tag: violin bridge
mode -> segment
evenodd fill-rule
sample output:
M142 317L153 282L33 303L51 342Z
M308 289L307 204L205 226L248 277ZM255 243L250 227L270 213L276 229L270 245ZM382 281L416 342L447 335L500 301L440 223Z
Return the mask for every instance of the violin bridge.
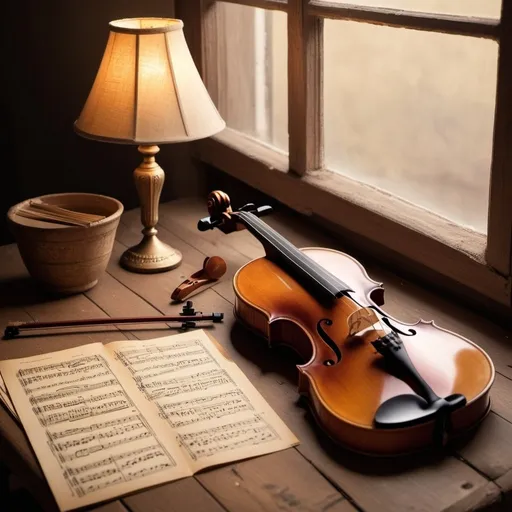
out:
M354 336L359 333L369 328L373 328L373 325L379 321L379 320L376 314L372 309L368 308L360 308L352 313L347 319L349 330L349 336Z

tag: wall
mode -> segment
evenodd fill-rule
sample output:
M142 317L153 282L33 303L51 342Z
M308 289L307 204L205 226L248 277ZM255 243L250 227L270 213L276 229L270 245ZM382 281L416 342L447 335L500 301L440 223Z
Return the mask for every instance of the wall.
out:
M91 87L104 50L109 31L108 22L118 18L141 16L155 16L172 17L174 13L174 0L113 0L103 1L53 0L49 2L38 0L25 0L21 2L10 0L2 17L3 81L0 108L2 122L0 135L3 152L3 181L0 187L0 206L2 213L2 224L0 228L0 243L11 241L4 220L8 207L20 200L42 194L69 191L81 191L99 193L114 196L123 202L126 208L134 208L138 203L131 173L141 160L135 147L84 140L73 132L73 123L79 114ZM158 160L167 175L164 198L169 198L188 191L191 177L190 172L176 173L182 162L186 166L186 145L167 145L162 147Z

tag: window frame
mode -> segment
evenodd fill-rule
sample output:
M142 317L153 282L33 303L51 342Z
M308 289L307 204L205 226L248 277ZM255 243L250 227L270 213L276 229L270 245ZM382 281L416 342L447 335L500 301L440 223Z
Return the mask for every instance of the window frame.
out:
M491 300L498 307L511 308L512 219L512 3L503 0L500 20L405 11L394 9L356 6L316 0L221 0L230 3L283 11L288 14L288 104L289 156L229 128L216 136L192 143L193 155L201 161L220 169L275 198L300 212L318 216L366 241L375 243L376 251L382 248L441 276L449 278L443 285L453 289L462 287L477 299ZM361 22L494 39L499 43L497 87L489 196L488 232L487 237L372 187L325 169L323 159L323 18L345 19ZM218 50L211 37L217 29L216 0L176 0L176 12L185 24L185 32L191 52L214 101L218 100L221 87L216 54Z

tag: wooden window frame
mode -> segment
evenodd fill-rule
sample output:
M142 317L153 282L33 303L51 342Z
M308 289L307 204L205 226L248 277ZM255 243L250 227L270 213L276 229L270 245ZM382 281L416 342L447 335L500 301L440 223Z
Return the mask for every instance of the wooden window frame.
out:
M316 215L332 223L426 268L467 290L479 300L491 301L499 308L511 308L512 219L512 3L503 0L500 20L404 11L384 8L365 7L314 0L221 0L232 3L286 12L288 16L288 102L289 156L229 128L216 136L193 143L193 154L202 161L222 170L303 213ZM383 25L493 39L499 42L496 103L495 112L487 236L479 234L372 187L325 169L323 162L323 93L323 18L343 19ZM212 39L216 29L216 0L176 0L177 15L185 21L185 32L191 52L214 101L218 98L221 74L217 66L217 48Z

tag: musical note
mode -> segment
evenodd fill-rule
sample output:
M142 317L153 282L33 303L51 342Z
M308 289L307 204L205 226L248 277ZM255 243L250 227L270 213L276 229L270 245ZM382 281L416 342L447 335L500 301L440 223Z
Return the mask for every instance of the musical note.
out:
M178 434L179 440L189 453L193 460L203 457L210 457L220 452L232 450L249 445L256 445L279 439L279 436L275 430L258 415L254 415L254 417L249 419L231 423L185 434Z
M77 394L112 386L116 384L116 379L107 379L109 380L96 382L94 384L86 385L71 385L59 388L59 389L52 393L48 393L30 397L30 402L33 404L38 404L46 401L65 398Z
M187 401L173 402L160 405L165 417L173 427L179 427L207 420L216 419L229 415L233 415L243 411L254 410L253 406L241 390L237 389L232 391L205 397L201 397Z

